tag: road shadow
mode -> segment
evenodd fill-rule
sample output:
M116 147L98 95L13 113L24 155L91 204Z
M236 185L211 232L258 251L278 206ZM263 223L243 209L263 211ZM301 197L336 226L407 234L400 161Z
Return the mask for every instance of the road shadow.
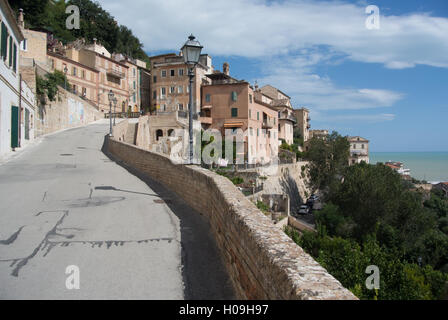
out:
M232 300L236 299L235 293L228 274L225 268L223 260L216 242L211 232L211 227L207 218L197 211L188 206L181 198L158 182L142 172L131 167L115 157L107 151L108 136L106 134L101 151L110 159L147 184L164 202L177 217L180 221L182 266L182 273L184 284L184 298L187 300Z

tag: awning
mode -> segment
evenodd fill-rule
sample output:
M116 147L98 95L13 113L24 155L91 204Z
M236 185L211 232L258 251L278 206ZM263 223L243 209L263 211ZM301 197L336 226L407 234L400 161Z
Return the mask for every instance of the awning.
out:
M234 123L226 123L224 124L224 128L242 127L245 124L242 122L236 122Z

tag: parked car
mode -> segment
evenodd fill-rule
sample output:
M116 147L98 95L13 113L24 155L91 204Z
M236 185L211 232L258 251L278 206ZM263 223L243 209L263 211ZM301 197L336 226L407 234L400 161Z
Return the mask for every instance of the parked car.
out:
M298 213L298 214L303 215L309 214L310 213L310 209L307 205L303 205L301 206L300 207Z
M308 199L314 202L319 200L319 196L315 194L312 194L310 198Z

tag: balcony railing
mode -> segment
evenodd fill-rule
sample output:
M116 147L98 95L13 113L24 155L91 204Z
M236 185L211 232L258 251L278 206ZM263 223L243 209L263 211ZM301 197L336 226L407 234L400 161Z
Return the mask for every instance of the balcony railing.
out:
M281 115L279 119L280 120L288 120L293 122L297 122L297 121L295 117L291 115L285 116L286 115Z
M121 78L121 79L125 78L125 73L113 68L109 68L108 70L107 68L107 74L114 77Z

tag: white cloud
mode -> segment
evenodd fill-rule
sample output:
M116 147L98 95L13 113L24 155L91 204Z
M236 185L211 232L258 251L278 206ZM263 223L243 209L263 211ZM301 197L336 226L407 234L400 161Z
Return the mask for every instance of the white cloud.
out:
M193 32L205 47L206 51L213 55L236 55L248 57L261 57L280 54L284 54L319 45L326 45L356 61L384 64L388 68L406 68L421 64L439 67L448 67L448 19L431 16L423 13L400 16L381 16L381 30L366 30L365 25L366 16L363 1L353 5L340 0L331 2L306 0L286 1L269 3L265 0L232 0L220 1L198 0L136 0L132 1L112 0L100 0L101 5L112 13L121 23L131 27L145 45L147 51L164 50L176 50L180 48L189 33Z
M331 79L327 77L322 77L314 73L314 64L331 63L331 54L323 53L315 53L309 51L303 52L304 56L285 57L277 58L270 62L264 60L263 65L267 66L265 71L266 75L257 81L261 84L259 85L269 84L273 85L288 93L295 104L304 105L313 110L345 110L366 109L390 107L405 96L401 93L382 89L372 89L364 88L360 89L352 88L341 88L335 85Z

